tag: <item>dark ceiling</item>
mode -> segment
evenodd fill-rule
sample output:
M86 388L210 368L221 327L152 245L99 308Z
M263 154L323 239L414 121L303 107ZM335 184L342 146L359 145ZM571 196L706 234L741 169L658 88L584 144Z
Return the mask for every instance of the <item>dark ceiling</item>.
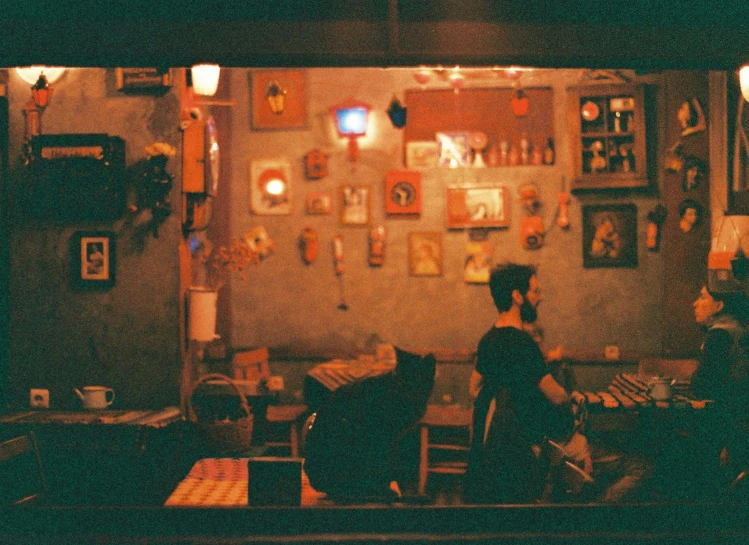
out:
M121 0L115 3L98 0L60 0L48 3L18 0L4 4L0 26L0 63L5 66L38 63L86 66L181 66L207 60L229 66L400 66L418 64L524 64L553 67L601 67L649 69L673 68L732 69L749 59L749 3L736 1L580 0L493 0L226 0L219 2L188 0Z

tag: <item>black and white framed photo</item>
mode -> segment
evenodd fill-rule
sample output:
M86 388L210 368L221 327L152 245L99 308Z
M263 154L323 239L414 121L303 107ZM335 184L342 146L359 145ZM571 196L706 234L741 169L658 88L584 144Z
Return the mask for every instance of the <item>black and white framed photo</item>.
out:
M97 231L85 232L81 231L73 234L70 240L71 265L73 285L76 289L84 291L102 291L110 289L115 283L115 236L114 232Z

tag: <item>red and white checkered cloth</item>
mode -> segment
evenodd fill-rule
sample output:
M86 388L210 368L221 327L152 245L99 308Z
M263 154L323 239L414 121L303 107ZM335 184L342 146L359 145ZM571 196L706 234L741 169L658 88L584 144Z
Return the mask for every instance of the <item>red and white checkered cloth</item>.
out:
M249 458L206 458L196 462L186 477L181 481L165 503L166 506L248 506L248 464ZM306 473L302 470L302 495L301 502L303 506L317 504L325 495L314 490L310 485Z

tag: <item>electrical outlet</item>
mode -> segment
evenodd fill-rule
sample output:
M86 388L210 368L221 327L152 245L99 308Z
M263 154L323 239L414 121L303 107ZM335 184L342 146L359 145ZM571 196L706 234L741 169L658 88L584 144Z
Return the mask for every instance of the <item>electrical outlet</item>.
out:
M30 389L30 408L49 408L49 389Z

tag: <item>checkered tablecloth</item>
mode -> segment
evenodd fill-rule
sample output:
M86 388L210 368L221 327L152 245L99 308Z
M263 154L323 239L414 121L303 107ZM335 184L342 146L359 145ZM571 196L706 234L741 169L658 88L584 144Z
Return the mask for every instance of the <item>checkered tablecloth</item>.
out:
M186 477L181 481L165 503L166 506L248 506L248 464L249 458L206 458L196 462ZM306 473L302 470L302 505L315 505L326 496L314 490L310 485Z

